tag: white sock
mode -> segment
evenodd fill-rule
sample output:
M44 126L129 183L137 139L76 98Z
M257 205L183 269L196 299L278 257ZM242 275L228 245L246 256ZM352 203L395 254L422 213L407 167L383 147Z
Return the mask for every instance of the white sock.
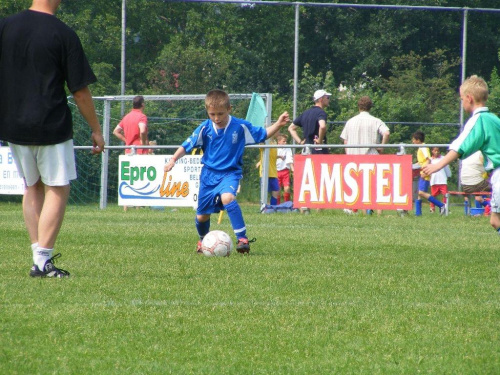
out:
M38 246L38 242L31 244L31 247L32 251L35 251Z
M43 271L46 261L50 259L52 257L53 249L49 249L40 247L36 246L38 247L33 251L33 260L34 264L36 264L41 271Z

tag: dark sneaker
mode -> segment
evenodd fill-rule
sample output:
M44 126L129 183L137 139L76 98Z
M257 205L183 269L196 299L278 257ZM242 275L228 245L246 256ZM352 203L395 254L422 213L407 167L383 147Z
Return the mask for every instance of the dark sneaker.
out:
M443 216L448 216L448 211L446 205L442 205L444 206L440 207L440 215Z
M46 277L61 278L68 277L71 275L68 271L55 267L54 263L53 261L61 256L60 252L54 256L45 262L45 264L42 271L35 263L32 267L29 275L32 277Z
M252 243L256 241L256 238L251 239L253 240L248 240L248 238L239 238L238 241L236 248L237 252L245 254L246 253L248 254L250 250L250 246L249 243Z
M201 250L202 246L202 242L200 239L197 244L196 251L199 254L203 254L202 249Z

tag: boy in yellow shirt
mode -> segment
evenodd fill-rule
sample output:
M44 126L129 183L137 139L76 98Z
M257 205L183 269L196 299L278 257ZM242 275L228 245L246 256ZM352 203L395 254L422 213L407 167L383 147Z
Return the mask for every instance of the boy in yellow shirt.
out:
M430 202L439 207L441 215L446 215L446 205L428 193L430 186L430 175L425 175L421 173L418 189L419 189L418 198L415 202L415 212L416 216L422 216L422 198L426 199ZM431 157L430 151L428 147L419 147L417 154L417 161L419 165L423 168L430 163ZM412 136L412 144L424 144L425 138L425 134L421 131L416 131Z

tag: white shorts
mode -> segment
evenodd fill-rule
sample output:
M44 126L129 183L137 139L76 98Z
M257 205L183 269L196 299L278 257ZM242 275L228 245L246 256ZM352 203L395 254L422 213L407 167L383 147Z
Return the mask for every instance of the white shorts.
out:
M70 181L77 178L74 152L73 145L73 140L69 140L59 144L43 146L36 146L20 145L9 143L13 158L18 170L20 177L24 178L27 186L34 186L40 178L43 183L48 186L62 186L69 185Z
M490 205L491 203L491 212L500 213L500 167L494 170L491 176L492 193L491 200Z

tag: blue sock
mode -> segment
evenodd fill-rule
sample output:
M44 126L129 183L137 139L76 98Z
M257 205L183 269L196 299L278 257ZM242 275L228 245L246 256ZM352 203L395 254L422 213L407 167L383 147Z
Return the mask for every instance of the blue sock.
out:
M196 228L198 232L201 241L205 235L209 232L210 228L210 219L204 222L199 222L197 216L195 219Z
M277 199L277 198L271 196L270 200L270 204L272 205L276 205L278 204Z
M422 214L422 201L419 199L415 201L415 215L417 216L421 216Z
M444 204L440 201L434 197L433 196L429 196L428 201L433 203L440 208L444 206Z
M246 238L246 229L245 224L241 210L239 205L235 199L232 202L224 206L226 210L232 226L237 239Z

